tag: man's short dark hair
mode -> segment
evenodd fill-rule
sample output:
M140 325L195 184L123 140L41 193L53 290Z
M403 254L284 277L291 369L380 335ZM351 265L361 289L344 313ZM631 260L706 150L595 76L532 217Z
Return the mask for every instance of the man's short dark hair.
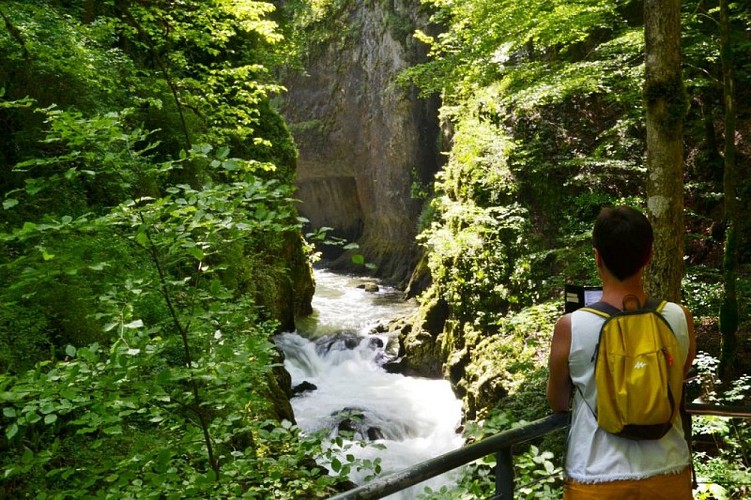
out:
M599 253L605 266L618 280L622 281L638 272L649 260L651 253L653 241L653 232L651 224L643 214L634 208L626 206L604 207L600 212L595 222L592 234L593 244Z

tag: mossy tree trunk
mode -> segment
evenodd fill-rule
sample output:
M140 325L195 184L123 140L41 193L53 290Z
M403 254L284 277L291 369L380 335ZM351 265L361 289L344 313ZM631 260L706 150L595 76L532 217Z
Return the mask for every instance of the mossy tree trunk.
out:
M729 41L730 26L728 0L720 0L720 49L723 77L724 127L724 168L723 173L724 209L724 218L727 226L724 250L723 267L724 295L720 310L719 324L722 337L722 348L720 368L720 379L729 382L737 347L738 305L736 289L736 282L738 255L738 210L735 151L736 114L733 61L732 51Z
M647 277L646 285L650 294L674 301L679 301L683 267L684 246L683 185L684 164L683 159L683 118L687 109L687 101L681 73L680 29L680 0L645 0L645 75L644 94L646 113L647 145L647 212L655 230L655 241L653 259Z

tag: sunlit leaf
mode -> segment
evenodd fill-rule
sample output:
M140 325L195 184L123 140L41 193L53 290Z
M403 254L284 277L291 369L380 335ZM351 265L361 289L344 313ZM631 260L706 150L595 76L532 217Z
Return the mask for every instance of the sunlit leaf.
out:
M14 422L10 424L6 430L5 434L7 439L10 440L17 434L19 429L16 423Z

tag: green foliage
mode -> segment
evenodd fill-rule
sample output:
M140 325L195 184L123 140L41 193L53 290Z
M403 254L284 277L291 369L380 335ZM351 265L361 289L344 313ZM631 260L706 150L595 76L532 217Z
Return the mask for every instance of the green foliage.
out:
M316 229L312 232L305 234L308 241L319 244L322 248L337 248L349 253L350 261L357 266L362 266L368 269L375 269L376 265L371 262L366 262L365 258L362 254L355 252L360 248L358 243L349 241L347 239L338 237L329 233L335 230L333 228L324 226ZM318 251L313 254L314 261L319 260L322 252Z
M567 281L584 282L595 280L588 237L591 223L602 205L635 197L643 183L643 142L639 140L643 41L641 29L630 26L624 12L614 2L536 2L521 4L478 1L455 3L425 1L436 9L432 20L445 26L445 32L435 37L420 35L431 47L432 61L405 71L403 78L415 82L425 94L440 93L444 100L442 115L453 126L452 147L447 165L437 178L432 218L419 237L426 247L437 293L447 301L455 318L481 325L493 325L492 317L555 297Z
M527 208L542 233L546 234L547 246L557 244L553 239L562 235L559 213L577 197L606 191L616 198L636 194L642 183L643 142L636 139L641 127L642 34L640 28L630 27L615 2L534 2L521 5L481 1L450 3L425 1L436 7L435 22L446 24L446 33L434 38L424 38L431 45L433 61L405 71L404 78L411 79L426 93L440 93L445 101L443 115L454 123L456 132L452 151L470 147L477 139L463 136L463 130L489 130L488 121L497 127L493 136L507 145L501 153L480 164L469 160L461 173L466 179L492 179L499 168L505 171L507 191ZM626 181L616 185L609 181L615 174Z
M525 446L513 454L515 481L515 498L531 499L536 498L545 498L552 499L561 497L561 488L562 468L552 452L543 450L535 444ZM436 492L428 491L422 498L429 498L441 499L446 498L457 499L490 498L494 496L496 491L495 480L496 455L489 455L474 462L464 469L456 487ZM478 441L503 431L519 427L529 423L524 420L516 420L503 412L496 412L483 421L466 425L465 434L470 441Z
M133 67L120 51L113 47L105 50L98 42L104 38L112 39L114 35L107 21L88 24L82 23L54 4L42 6L28 2L10 1L2 3L6 27L11 26L15 29L0 29L0 43L3 63L0 67L0 80L6 85L7 97L14 99L29 95L35 98L44 106L56 103L61 106L75 105L88 109L106 109L113 104L112 98L118 94L112 91L123 83L123 79Z
M2 182L0 221L0 357L1 497L236 497L315 498L344 478L329 474L310 459L326 455L319 437L303 437L276 402L278 354L270 338L279 329L273 301L286 300L278 284L300 280L290 261L303 249L293 245L301 227L291 197L296 153L289 132L269 101L280 88L271 75L281 56L274 47L279 40L276 24L268 18L274 7L267 2L183 2L179 10L165 2L46 2L42 5L12 1L1 6L5 26L0 32L0 178Z
M418 68L409 75L423 90L432 93L439 90L444 91L450 104L470 97L478 85L483 87L502 79L507 69L518 65L519 61L529 60L533 65L536 61L565 59L577 56L580 52L588 50L597 34L623 23L617 17L618 10L614 2L588 1L574 3L559 1L534 1L521 4L483 0L455 3L432 0L422 2L435 8L433 20L436 24L446 26L446 32L434 37L418 32L420 39L429 44L433 61Z
M156 337L148 340L148 333L135 322L120 326L121 340L107 350L95 345L83 349L68 348L69 361L37 369L16 380L2 378L4 429L10 448L5 452L3 484L7 495L35 489L63 496L115 496L206 497L273 496L283 498L313 495L335 481L320 469L300 469L306 453L318 453L316 441L300 442L299 430L289 425L253 420L247 401L258 388L246 359L258 356L257 337L264 338L263 330L256 333L256 340L217 336L206 356L197 360L193 376L201 376L207 397L202 406L214 412L210 428L217 455L222 464L220 478L212 470L202 444L202 434L195 422L196 408L190 404L185 380L191 376L182 367L165 365L162 352L169 340Z
M482 324L482 319L477 315L480 311L498 314L508 310L509 306L523 300L526 282L526 270L518 265L520 256L524 254L525 246L524 234L527 222L522 209L518 206L482 208L476 206L471 212L468 207L443 196L433 201L442 217L440 226L435 220L432 226L420 236L429 251L429 265L435 286L439 288L441 294L451 305L456 316L463 321L477 321Z
M424 297L445 299L450 312L441 339L452 346L451 356L462 359L451 373L473 412L484 413L473 404L491 392L496 399L507 394L498 404L513 414L512 421L528 407L538 416L548 409L544 397L544 357L532 364L503 317L519 318L530 304L562 307L561 292L565 283L594 284L598 282L591 249L591 224L602 206L621 202L643 207L645 136L643 121L643 29L639 2L502 2L482 0L459 2L422 1L433 9L432 23L443 28L440 34L418 32L416 36L430 47L430 62L405 70L401 81L416 84L422 94L442 96L441 115L452 139L447 167L438 175L428 220L422 222L420 240L426 248L433 284ZM715 8L700 2L682 3L686 85L693 103L687 118L688 205L702 215L691 220L690 230L705 238L706 225L719 222L721 175L719 152L722 106ZM714 261L690 253L690 260L704 264L689 267L684 282L684 300L696 317L711 324L715 319L722 294ZM748 42L741 35L748 30L747 4L743 2L731 6L739 96L747 96ZM721 468L736 456L715 457L715 449L700 458L718 473L708 473L716 487L737 483L736 497L744 491L743 464L727 483L719 481ZM670 119L685 112L686 102L682 88L674 83L666 89L647 89L647 99L656 90L676 97ZM489 490L470 489L484 480L479 473L457 495L490 496ZM527 375L514 378L513 368L527 369ZM539 327L549 333L553 327L541 318ZM502 380L502 391L485 379ZM729 445L718 441L716 449Z
M464 366L461 387L466 388L465 405L470 414L485 418L499 408L513 420L533 420L547 412L547 402L545 398L545 387L547 376L544 357L549 343L549 334L561 309L561 302L557 301L525 308L518 312L495 316L485 315L483 319L495 318L495 324L480 329L465 327L463 338L455 340L455 348L468 351L468 360Z
M704 266L693 266L688 268L683 280L683 298L687 307L691 310L693 315L697 317L711 317L718 311L722 298L722 291L718 284L720 283L721 277L718 271Z
M696 498L722 498L729 499L746 497L751 489L751 464L748 459L750 450L751 428L747 420L710 415L692 416L692 425L694 445L694 464L699 484ZM719 360L700 351L694 364L699 373L695 383L701 385L701 396L704 402L729 406L738 405L747 405L751 398L751 376L744 375L726 385L727 390L722 391L718 390L717 370L719 366Z
M42 310L38 306L6 302L0 308L0 373L16 373L25 371L31 368L39 361L49 356L51 344L48 322Z
M432 186L429 185L420 181L418 173L413 167L411 174L413 180L410 189L410 195L412 199L421 200L426 200L431 196Z
M199 146L171 161L155 162L150 147L134 147L143 137L121 132L122 122L114 116L104 121L61 112L53 115L48 142L59 144L57 156L23 163L18 167L41 176L11 194L19 200L11 209L36 211L52 188L78 187L91 176L134 195L110 208L56 218L50 212L37 222L28 221L2 236L4 243L16 249L17 258L3 264L7 275L16 277L9 291L25 301L33 297L46 307L84 316L69 319L78 328L88 320L100 331L100 342L88 345L68 332L63 360L41 361L34 370L3 376L1 389L7 454L4 481L6 493L36 490L79 496L91 492L119 496L132 492L200 496L275 491L288 481L301 481L291 492L305 491L322 478L322 470L297 479L281 474L301 451L294 433L280 443L266 436L263 416L271 412L265 393L276 353L270 339L276 325L261 322L248 298L224 287L221 275L230 271L223 249L236 243L296 230L300 225L292 209L288 186L256 176L264 164L229 156L228 150ZM186 184L165 184L160 196L138 196L141 180L162 181L178 170L197 165L212 178L198 190ZM71 459L68 446L88 448L91 452ZM90 131L92 124L106 136L120 139L108 142ZM130 435L152 436L144 440L125 439ZM255 478L241 471L265 471ZM86 290L82 283L96 283L96 289ZM280 457L288 462L275 473ZM117 451L104 460L100 453ZM55 291L68 281L72 286ZM93 301L84 308L80 300Z

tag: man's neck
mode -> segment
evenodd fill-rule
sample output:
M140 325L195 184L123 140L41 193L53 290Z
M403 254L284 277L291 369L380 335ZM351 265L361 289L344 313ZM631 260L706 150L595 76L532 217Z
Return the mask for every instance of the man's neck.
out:
M642 274L641 272L623 281L618 281L614 276L603 276L603 293L601 300L610 304L620 309L624 308L624 299L629 296L635 296L641 306L645 303L647 296L642 284Z

